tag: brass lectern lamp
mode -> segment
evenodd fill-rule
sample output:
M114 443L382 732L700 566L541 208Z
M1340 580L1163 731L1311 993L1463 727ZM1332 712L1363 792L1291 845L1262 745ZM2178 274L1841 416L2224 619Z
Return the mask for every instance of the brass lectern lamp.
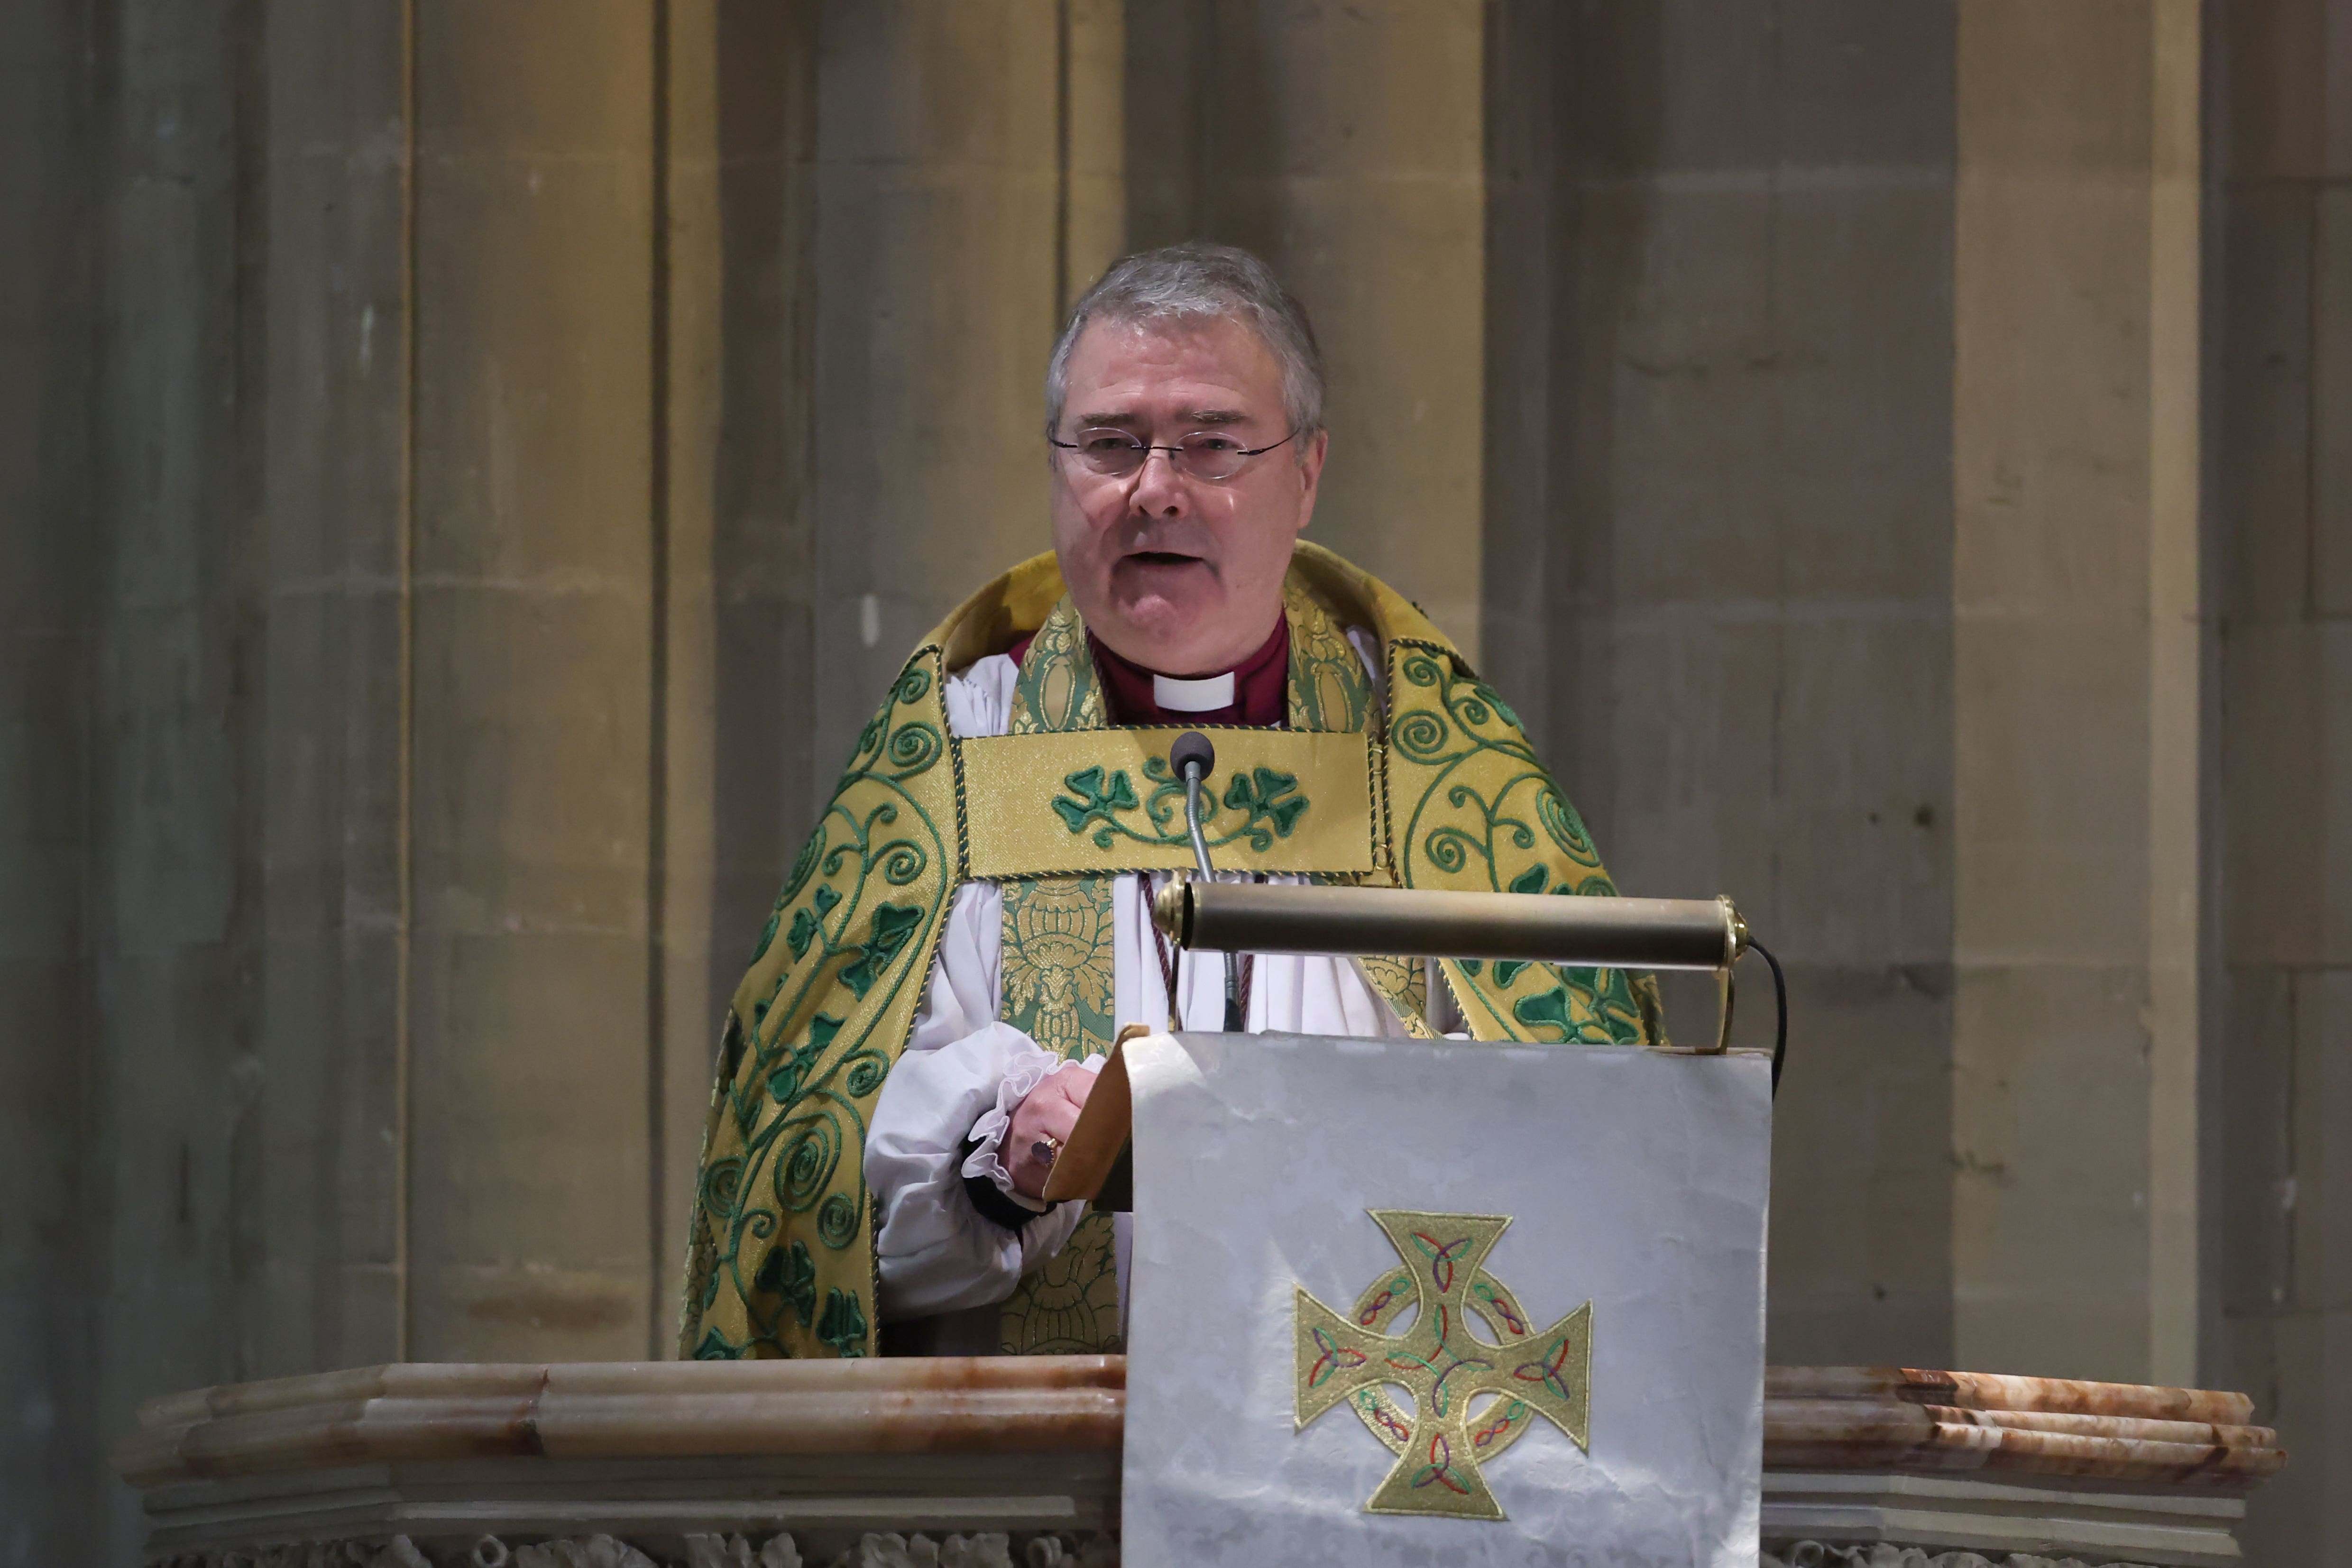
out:
M1690 1054L1718 1054L1727 1050L1733 1013L1735 966L1751 949L1768 963L1775 986L1776 1030L1771 1074L1776 1092L1787 1040L1786 982L1776 958L1758 943L1729 898L1679 900L1214 882L1201 823L1202 782L1214 768L1214 747L1200 732L1186 732L1169 749L1170 772L1185 783L1187 821L1201 880L1171 880L1154 900L1153 922L1176 947L1223 953L1227 966L1225 1030L1242 1028L1234 956L1244 953L1316 955L1383 954L1409 957L1530 961L1581 967L1713 971L1719 980L1720 1021L1712 1046L1661 1048ZM1045 1198L1092 1197L1099 1208L1129 1207L1127 1134L1132 1108L1122 1060L1115 1050L1046 1184Z

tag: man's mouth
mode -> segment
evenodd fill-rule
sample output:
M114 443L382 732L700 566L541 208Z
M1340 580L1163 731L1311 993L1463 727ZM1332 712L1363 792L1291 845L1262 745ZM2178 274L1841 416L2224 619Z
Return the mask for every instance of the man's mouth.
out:
M1186 553L1161 550L1132 551L1127 559L1148 566L1160 567L1174 567L1199 563L1202 558Z

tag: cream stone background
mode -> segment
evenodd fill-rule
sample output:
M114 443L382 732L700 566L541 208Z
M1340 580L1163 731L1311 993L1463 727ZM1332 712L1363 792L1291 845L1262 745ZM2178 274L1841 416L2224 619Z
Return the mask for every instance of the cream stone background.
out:
M1059 311L1118 253L1197 234L1261 249L1311 306L1331 361L1334 457L1315 537L1401 583L1466 644L1534 729L1629 889L1735 896L1791 968L1795 1027L1775 1155L1769 1353L1776 1362L1879 1362L2245 1387L2296 1457L2253 1506L2253 1562L2335 1562L2352 1542L2352 1159L2330 1148L2352 1099L2352 0L1792 0L1557 5L1545 0L19 0L0 24L0 1563L131 1559L137 1522L102 1454L139 1399L182 1386L388 1359L662 1355L719 1007L837 761L908 643L983 575L1045 543L1037 384Z

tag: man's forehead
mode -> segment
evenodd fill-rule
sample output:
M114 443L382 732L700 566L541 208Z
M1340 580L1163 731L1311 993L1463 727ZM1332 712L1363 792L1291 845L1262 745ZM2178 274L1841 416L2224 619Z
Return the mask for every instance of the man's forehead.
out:
M1111 413L1144 400L1160 403L1172 397L1188 405L1177 412L1200 416L1247 417L1256 404L1278 402L1282 392L1279 364L1248 327L1228 318L1202 321L1101 321L1089 324L1073 347L1066 390L1074 412Z

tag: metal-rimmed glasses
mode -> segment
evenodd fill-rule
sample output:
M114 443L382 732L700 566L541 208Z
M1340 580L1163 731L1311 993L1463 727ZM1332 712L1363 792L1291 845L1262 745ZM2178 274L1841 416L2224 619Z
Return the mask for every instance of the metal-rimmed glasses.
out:
M1289 443L1297 434L1297 430L1267 446L1244 449L1234 436L1214 431L1195 431L1171 445L1153 445L1129 430L1114 427L1090 427L1077 432L1076 441L1065 442L1047 435L1051 446L1076 454L1091 471L1107 476L1126 477L1140 470L1152 451L1167 452L1173 469L1191 477L1212 481L1232 478L1249 460Z

